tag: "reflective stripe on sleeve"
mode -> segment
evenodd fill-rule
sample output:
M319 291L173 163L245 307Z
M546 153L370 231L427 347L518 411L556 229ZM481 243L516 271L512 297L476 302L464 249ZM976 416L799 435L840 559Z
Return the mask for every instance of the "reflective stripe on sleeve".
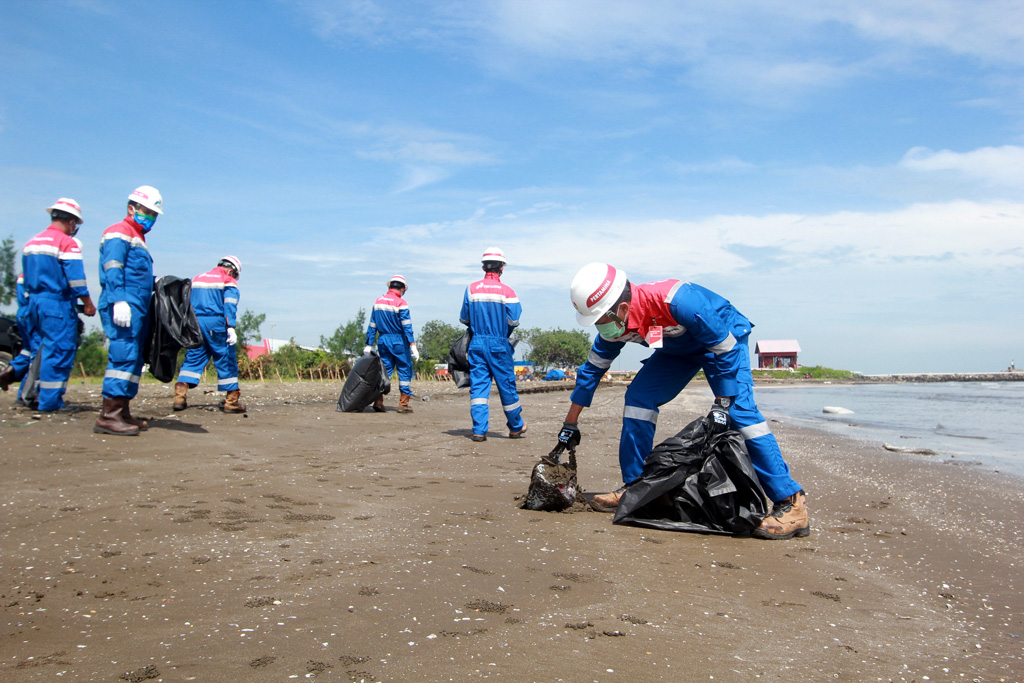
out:
M731 351L736 346L736 340L731 331L722 342L708 348L713 354L718 355Z
M225 297L224 300L225 303L230 303L237 304L239 299L235 298Z
M756 424L741 428L738 431L745 440L751 440L763 436L771 434L771 432L766 422L761 422Z
M105 271L114 268L123 268L124 266L122 262L115 260L111 260L103 264L103 268Z
M588 353L587 362L600 369L606 369L610 367L612 363L612 359L606 359L598 355L596 351L592 350Z
M635 419L649 422L653 424L657 424L659 412L655 410L645 409L628 405L624 407L623 414L623 419Z
M84 287L88 284L86 280L82 279L83 280L70 280L68 283L70 287Z

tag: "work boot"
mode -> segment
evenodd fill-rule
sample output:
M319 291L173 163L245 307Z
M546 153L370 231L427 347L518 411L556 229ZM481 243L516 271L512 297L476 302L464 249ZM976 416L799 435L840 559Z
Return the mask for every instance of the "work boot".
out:
M509 434L509 438L513 439L524 438L527 431L527 427L525 422L521 429L517 431L512 431L510 430Z
M589 503L594 510L601 512L607 512L611 513L615 512L622 496L627 488L621 487L614 491L607 493L595 495L590 499Z
M763 521L759 528L753 531L752 535L759 538L771 540L785 540L794 537L807 537L810 533L809 517L805 492L802 490L785 499L774 503L772 512Z
M387 412L384 403L384 394L379 394L374 400L372 405L373 411L378 413L382 413Z
M414 413L413 409L409 406L409 402L411 397L410 394L402 393L401 392L400 397L399 406L397 412L402 413Z
M187 398L188 385L183 382L177 382L174 387L174 394L173 411L180 411L184 410L188 407Z
M245 404L240 402L240 390L233 390L227 392L224 404L222 405L221 410L226 413L242 413L246 412L246 408Z
M8 364L0 373L0 387L4 392L8 391L8 387L16 380L15 371L13 367Z
M148 420L144 418L137 418L132 415L130 409L130 399L126 399L125 402L122 417L128 424L138 427L140 431L148 431Z
M470 439L475 442L484 442L488 439L485 434L477 434L473 433Z
M139 427L128 423L123 418L123 411L129 399L122 397L103 397L103 405L99 416L96 421L93 432L98 433L125 436L139 435Z

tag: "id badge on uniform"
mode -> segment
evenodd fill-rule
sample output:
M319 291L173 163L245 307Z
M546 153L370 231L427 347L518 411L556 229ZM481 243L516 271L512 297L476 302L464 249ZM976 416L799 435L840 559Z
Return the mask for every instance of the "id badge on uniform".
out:
M654 326L649 329L646 339L649 347L655 349L662 348L663 344L663 330L662 326Z

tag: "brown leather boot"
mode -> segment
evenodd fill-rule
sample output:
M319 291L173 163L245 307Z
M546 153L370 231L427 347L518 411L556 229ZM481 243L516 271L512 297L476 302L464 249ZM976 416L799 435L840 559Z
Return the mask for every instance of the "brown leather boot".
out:
M98 433L125 436L131 436L138 435L140 431L139 427L128 423L124 420L122 414L128 400L123 397L103 397L103 406L94 426L94 432Z
M129 424L138 427L140 431L148 431L148 420L144 418L137 418L132 415L130 409L130 399L126 399L122 413L122 418Z
M384 394L379 394L375 399L372 405L374 412L383 413L387 411L384 404Z
M795 494L781 501L775 502L772 511L763 521L760 527L752 532L753 536L764 539L773 540L786 540L794 536L801 537L809 536L810 532L809 517L805 492L800 491Z
M173 411L180 411L184 410L188 407L187 398L188 385L183 382L177 382L174 387L174 394Z
M227 392L224 404L221 408L222 411L226 413L246 413L246 408L245 404L240 402L240 390L233 390Z
M15 370L8 364L0 373L0 387L4 392L8 391L9 385L16 381Z
M410 396L409 394L401 393L400 396L399 406L396 412L403 413L414 413L413 409L409 406Z

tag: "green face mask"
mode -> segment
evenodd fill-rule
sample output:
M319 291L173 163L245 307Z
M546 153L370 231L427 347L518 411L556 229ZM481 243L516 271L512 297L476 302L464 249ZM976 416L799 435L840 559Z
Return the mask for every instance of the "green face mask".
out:
M596 324L596 328L600 336L607 340L612 341L622 336L625 332L625 325L615 321L601 324Z

